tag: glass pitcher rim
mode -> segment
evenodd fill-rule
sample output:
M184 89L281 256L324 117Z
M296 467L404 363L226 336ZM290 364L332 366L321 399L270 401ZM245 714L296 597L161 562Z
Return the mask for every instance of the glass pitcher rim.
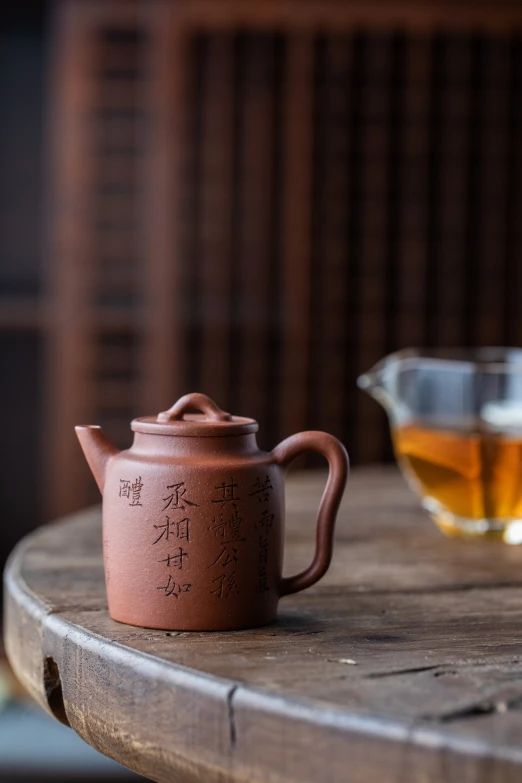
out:
M494 372L498 373L515 372L522 372L522 348L498 346L482 346L484 347L418 348L410 347L393 352L384 357L373 366L365 375L394 366L402 366L406 367L421 364L426 367L431 366L442 371L476 368L483 372Z

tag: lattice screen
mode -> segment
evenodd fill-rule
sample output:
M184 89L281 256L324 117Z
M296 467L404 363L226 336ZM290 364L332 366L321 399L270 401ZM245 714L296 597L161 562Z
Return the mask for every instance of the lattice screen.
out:
M55 437L49 475L54 512L85 504L90 484L70 428L83 420L101 423L123 444L130 416L167 408L181 392L205 391L226 409L259 418L265 447L298 428L331 430L347 444L354 462L376 461L391 456L383 414L355 388L356 376L389 351L407 345L522 344L522 324L517 308L522 294L522 42L513 26L489 33L394 26L384 30L350 23L348 2L344 24L293 24L234 25L233 15L213 25L179 22L175 4L70 3L62 6L57 18L55 83L56 113L52 124L55 208L52 212L49 299L52 310L49 363L50 421Z

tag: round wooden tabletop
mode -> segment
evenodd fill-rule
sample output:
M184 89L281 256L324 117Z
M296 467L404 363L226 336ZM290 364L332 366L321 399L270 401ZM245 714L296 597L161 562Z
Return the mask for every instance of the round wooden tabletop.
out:
M6 570L6 647L16 673L38 701L100 751L156 781L310 783L381 783L401 781L518 781L522 775L522 550L500 544L446 539L436 530L394 468L353 471L340 514L334 559L328 575L316 587L282 600L277 624L248 631L221 633L177 633L136 628L116 623L108 617L103 578L99 509L91 509L35 532L18 545ZM323 473L290 475L287 496L288 517L285 571L294 572L308 563L313 550L314 516L324 481Z

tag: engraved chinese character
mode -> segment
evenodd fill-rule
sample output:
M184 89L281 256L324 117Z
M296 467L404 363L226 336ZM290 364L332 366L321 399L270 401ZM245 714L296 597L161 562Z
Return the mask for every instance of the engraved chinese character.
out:
M119 497L130 498L131 486L131 482L128 480L120 479Z
M256 481L252 486L254 491L249 493L250 496L254 496L257 495L259 502L266 502L270 500L270 494L273 488L269 475L266 475L266 479L262 482L259 476Z
M166 558L158 561L160 563L166 562L168 568L173 567L179 570L183 570L183 559L188 557L188 553L184 551L180 546L179 548L179 552L174 555L168 554Z
M190 540L190 518L185 518L176 523L176 537L180 540Z
M220 563L224 569L225 568L232 563L239 563L238 554L238 549L229 545L233 542L223 542L221 550L214 562L206 568L208 569Z
M190 540L190 518L185 518L179 521L171 520L167 515L166 519L166 523L161 525L154 525L154 529L162 531L158 537L153 543L153 545L158 543L163 537L168 542L171 537L181 540Z
M208 530L213 531L216 537L225 538L225 537L233 541L244 541L245 539L241 537L239 529L243 522L243 518L239 514L238 510L236 508L231 516L227 517L222 513L218 516L214 516L213 522L208 528Z
M240 537L240 531L239 529L243 522L243 518L238 513L237 508L229 519L228 523L230 530L230 537L232 541L246 540Z
M176 582L173 580L171 575L169 575L167 585L157 587L157 590L164 590L166 595L169 596L174 595L177 599L176 588Z
M222 507L229 503L235 506L236 502L241 499L234 494L238 488L238 484L235 483L232 477L231 482L228 484L224 482L220 485L214 487L216 490L220 490L220 497L211 501L214 503L220 503Z
M216 537L224 538L226 533L227 523L221 514L219 517L214 516L212 524L208 528L208 530L213 531Z
M269 590L269 585L268 587L267 579L265 574L260 574L258 585L256 589L256 592L261 593L261 592L265 592Z
M142 506L141 499L141 493L143 486L141 479L141 475L131 484L132 498L132 502L128 505L133 506Z
M164 511L168 508L185 510L185 505L197 507L199 505L189 500L186 496L187 490L184 481L179 483L167 486L167 490L173 490L171 494L163 499L166 504L162 510Z
M239 595L239 589L235 577L235 570L231 574L223 574L212 580L211 584L216 586L211 590L211 594L215 595L219 598L225 597L226 598L232 595Z
M161 590L165 591L165 596L173 596L178 599L178 594L183 593L189 592L192 585L187 583L182 585L174 581L170 574L166 585L157 587L157 590Z
M255 526L256 530L259 527L266 532L268 528L272 528L274 518L274 514L269 511L268 509L264 509L261 514L260 519L255 522Z

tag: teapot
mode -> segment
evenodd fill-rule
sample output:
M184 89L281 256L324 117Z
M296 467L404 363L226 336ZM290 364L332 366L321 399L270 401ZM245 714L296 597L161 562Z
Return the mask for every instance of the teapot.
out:
M330 434L316 431L301 432L282 441L272 452L261 451L256 444L257 421L223 412L208 396L196 393L183 396L167 411L133 420L134 442L128 450L118 451L98 426L76 426L76 434L103 497L103 551L109 613L114 620L132 625L169 630L231 630L263 625L275 620L280 597L308 588L326 573L332 556L334 525L348 474L348 456L342 444ZM310 566L293 577L282 577L284 514L284 481L286 468L297 455L313 449L326 457L330 470L317 517L316 551Z

